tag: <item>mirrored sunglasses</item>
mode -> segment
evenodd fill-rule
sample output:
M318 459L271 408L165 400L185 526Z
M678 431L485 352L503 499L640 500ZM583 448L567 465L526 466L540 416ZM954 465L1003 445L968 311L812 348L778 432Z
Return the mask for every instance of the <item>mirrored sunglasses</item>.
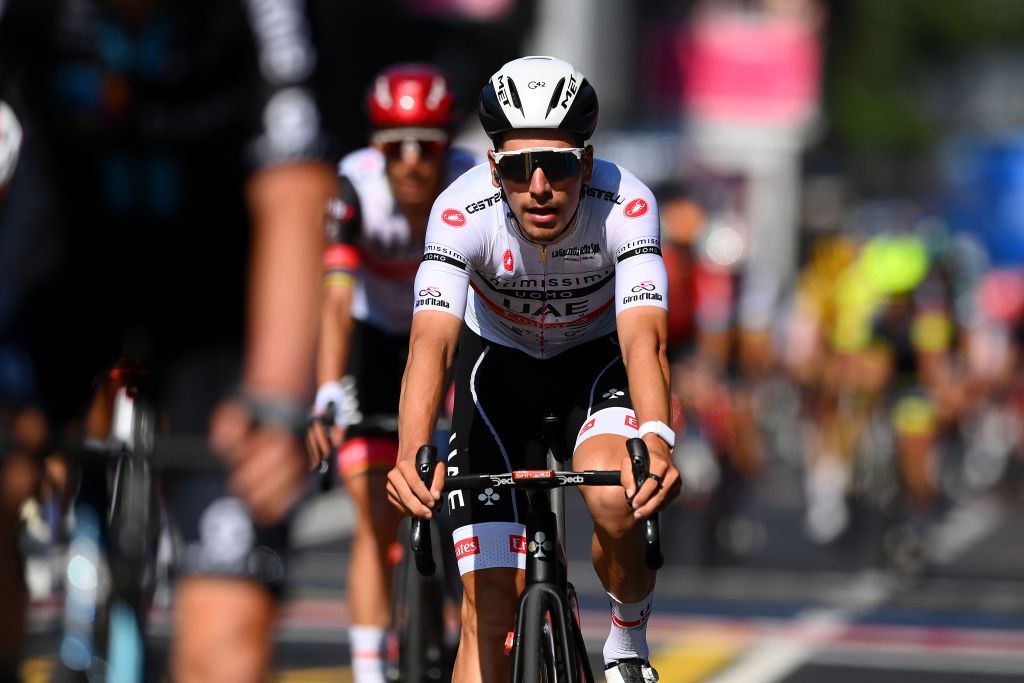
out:
M448 135L443 130L424 128L398 128L377 131L373 134L372 141L379 146L386 158L390 160L396 160L401 158L407 153L417 153L421 158L434 159L444 154L448 146Z
M580 173L584 148L529 148L508 152L496 152L492 153L502 179L517 183L528 183L539 166L550 182L559 182Z

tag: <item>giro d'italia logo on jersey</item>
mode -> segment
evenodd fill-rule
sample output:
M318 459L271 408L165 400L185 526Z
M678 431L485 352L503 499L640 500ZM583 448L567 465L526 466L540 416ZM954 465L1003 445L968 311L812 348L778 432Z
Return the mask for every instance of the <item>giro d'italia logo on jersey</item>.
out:
M646 214L649 209L649 204L645 199L637 198L627 204L623 210L624 215L628 218L637 218Z
M458 210L453 208L448 208L443 211L441 217L442 221L451 227L460 228L464 226L467 220L465 214Z
M622 303L624 305L641 301L663 301L664 296L656 291L656 286L651 280L645 280L633 286L631 289L632 294L624 297Z
M415 302L415 307L429 306L433 306L447 309L451 307L451 304L442 298L442 294L439 288L433 285L429 285L419 290L418 294L419 298Z

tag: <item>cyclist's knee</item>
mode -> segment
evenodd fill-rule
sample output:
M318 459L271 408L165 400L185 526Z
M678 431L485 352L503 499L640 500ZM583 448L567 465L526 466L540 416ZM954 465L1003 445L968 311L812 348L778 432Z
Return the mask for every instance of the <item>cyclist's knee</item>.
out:
M356 509L358 523L369 528L377 540L389 542L393 540L402 517L401 512L388 501L386 494L386 470L373 470L345 478L345 489L352 499Z
M177 634L172 661L174 680L188 683L225 682L244 683L264 679L269 662L270 644L275 600L269 591L255 583L234 579L184 579L179 586L176 607Z
M508 630L514 620L514 614L519 592L523 583L523 572L517 569L505 568L495 568L469 572L463 575L464 595L462 608L463 628L473 632L500 629Z
M629 534L636 526L636 521L621 488L615 487L588 487L582 491L596 529L613 538L622 538Z

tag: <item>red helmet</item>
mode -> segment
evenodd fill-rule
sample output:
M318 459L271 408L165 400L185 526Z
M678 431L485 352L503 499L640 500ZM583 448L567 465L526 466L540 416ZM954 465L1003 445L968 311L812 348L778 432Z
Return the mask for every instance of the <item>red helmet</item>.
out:
M367 109L370 123L376 129L402 127L437 128L449 129L452 125L454 102L448 80L436 67L425 64L402 64L387 68L376 77L367 95Z

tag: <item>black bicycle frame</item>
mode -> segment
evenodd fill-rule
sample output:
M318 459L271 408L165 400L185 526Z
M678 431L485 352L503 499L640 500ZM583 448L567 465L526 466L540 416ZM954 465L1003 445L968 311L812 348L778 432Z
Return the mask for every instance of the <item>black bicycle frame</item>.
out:
M621 486L621 473L617 471L565 471L547 470L524 470L495 474L472 474L446 477L444 491L463 489L508 488L541 491L543 495L532 495L526 522L526 584L518 602L512 666L512 681L531 680L538 668L538 647L545 614L550 615L551 636L555 646L553 656L558 681L572 681L580 672L587 683L594 681L578 623L571 615L573 606L569 603L573 590L569 583L563 545L564 534L560 529L548 495L567 486ZM435 568L428 521L414 517L410 537L410 545L419 571L426 576L433 575ZM656 514L644 520L644 556L650 569L659 569L663 563L658 518ZM649 458L645 444L639 439L628 439L627 446L633 465L634 478L639 486L649 477ZM417 453L417 469L424 484L429 486L436 460L436 447L423 445Z

